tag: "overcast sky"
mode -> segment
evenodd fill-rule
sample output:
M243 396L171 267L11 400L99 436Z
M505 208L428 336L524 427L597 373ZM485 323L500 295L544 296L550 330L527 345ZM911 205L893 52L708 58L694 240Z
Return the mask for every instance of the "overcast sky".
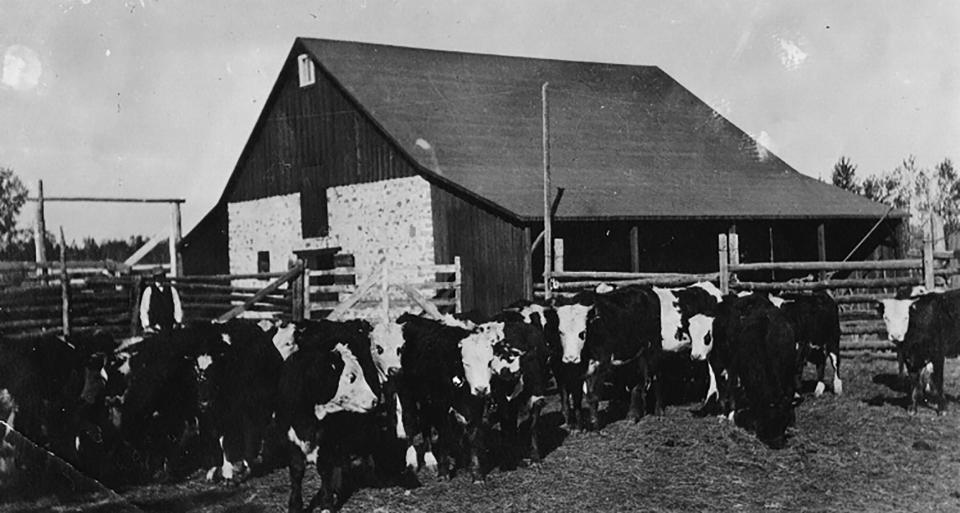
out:
M46 195L181 197L187 200L183 214L185 233L215 204L296 36L305 36L483 53L658 66L802 173L828 179L831 167L842 154L851 157L861 176L893 168L909 154L915 154L921 166L930 167L947 157L960 160L960 2L866 1L757 2L563 1L478 1L47 0L0 0L0 166L11 167L34 190L37 179L43 179ZM167 206L48 205L48 228L64 227L68 238L148 235L165 229L169 216Z

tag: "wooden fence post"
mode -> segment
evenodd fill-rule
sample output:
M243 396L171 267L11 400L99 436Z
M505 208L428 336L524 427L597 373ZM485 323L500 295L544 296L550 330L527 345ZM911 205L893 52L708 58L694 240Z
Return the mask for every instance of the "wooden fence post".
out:
M140 330L140 316L139 316L141 296L141 289L143 277L139 275L134 275L131 293L131 301L130 334L131 337L139 334Z
M923 282L928 291L932 291L935 285L934 274L933 247L932 228L928 228L924 230L923 259L922 258L923 266Z
M43 183L41 179L37 181L38 193L34 229L35 245L35 260L37 264L36 274L40 276L46 275L47 270L41 265L46 263L45 236L46 233L44 211L44 204Z
M291 280L289 285L291 293L291 314L293 322L298 322L304 320L304 281L301 275ZM303 260L298 260L292 263L292 267L296 267L300 268L302 273L307 273Z
M169 241L170 265L170 276L177 277L182 275L182 263L179 250L179 244L181 240L181 219L180 206L179 202L171 202L171 231Z
M825 232L825 225L822 221L817 227L818 260L822 262L826 261ZM822 281L826 280L827 273L824 269L819 272L819 280Z
M60 264L61 270L60 274L61 288L62 312L62 332L64 337L69 337L71 334L70 311L70 280L66 261L65 238L63 228L60 226Z
M719 287L722 294L726 295L729 291L728 253L728 242L727 235L721 232L718 236L719 273Z
M640 269L639 235L639 229L638 225L632 225L629 233L630 241L631 263L631 272L639 273Z
M553 266L554 272L564 272L564 239L558 238L553 241L554 250L553 259Z
M461 261L460 256L455 256L454 259L455 270L454 279L454 289L456 297L455 313L462 313L462 280ZM529 286L531 286L530 297L532 300L532 281Z
M728 233L728 265L740 265L739 242L739 235L735 232ZM736 279L736 272L730 272L729 275L734 279Z

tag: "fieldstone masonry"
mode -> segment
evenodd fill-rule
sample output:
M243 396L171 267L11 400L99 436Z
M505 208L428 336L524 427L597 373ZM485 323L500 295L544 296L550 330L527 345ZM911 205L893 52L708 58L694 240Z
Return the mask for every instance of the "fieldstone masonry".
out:
M271 271L285 270L294 250L342 247L342 252L354 255L358 284L365 282L374 268L385 257L392 268L391 282L419 282L434 281L432 273L403 271L398 268L434 265L434 246L430 184L419 176L368 183L352 184L327 189L329 236L303 239L301 229L301 218L299 194L288 195L228 204L230 273L256 273L257 251L270 251Z

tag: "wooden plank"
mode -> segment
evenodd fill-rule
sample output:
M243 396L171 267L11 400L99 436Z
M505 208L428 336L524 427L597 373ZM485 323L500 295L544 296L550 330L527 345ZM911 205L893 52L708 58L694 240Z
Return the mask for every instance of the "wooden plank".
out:
M446 274L449 273L456 273L458 269L456 264L428 264L430 265L412 266L392 267L391 271L395 273L417 272Z
M293 280L290 284L291 293L290 298L291 314L294 320L299 321L303 319L303 311L304 305L303 296L305 289L303 276L309 276L305 268L305 262L302 260L298 260L298 264L302 267L304 267L304 271L298 279Z
M825 262L826 260L825 224L821 221L817 226L817 236L818 258L819 262ZM819 272L819 280L826 280L827 276L827 270L821 269Z
M719 277L717 273L711 273L709 274L699 275L689 274L691 275L671 276L655 277L627 280L619 280L615 282L618 285L644 285L671 286L685 286L704 281L716 281ZM610 282L599 280L586 280L582 281L557 282L552 290L560 291L581 290L595 288L601 284ZM538 285L538 290L542 290L542 285Z
M162 242L169 238L169 235L163 234L155 234L144 244L139 248L129 257L123 262L126 265L132 266L138 263L157 246Z
M719 273L703 273L699 274L689 273L675 273L629 272L610 272L588 271L567 271L560 273L554 273L553 277L561 281L569 279L580 279L578 278L597 280L624 280L654 278L680 278L704 276L713 277L708 279L717 279Z
M835 261L813 262L763 262L732 264L728 267L731 272L744 271L787 270L806 270L810 271L831 270L905 270L922 268L922 261L917 259L906 259L902 260L892 260L845 262Z
M729 291L729 275L730 271L728 265L728 260L729 256L728 251L728 235L722 233L718 235L718 275L719 287L722 294L726 295Z
M311 294L322 293L338 293L351 294L357 290L357 286L353 285L333 285L310 286L309 290Z
M849 340L841 340L840 347L841 351L849 351L868 350L872 351L885 350L892 351L896 349L896 347L891 341L880 339L874 339L870 340L857 340L853 341Z
M876 288L918 285L922 282L916 277L903 277L899 278L857 279L834 280L807 282L739 282L731 283L731 288L738 290L777 291L788 291L819 290L845 288Z
M454 256L454 266L456 267L456 271L454 275L454 282L456 283L455 292L456 297L455 304L455 312L459 313L462 312L462 301L463 297L462 290L462 264L460 256Z
M310 277L333 276L354 276L356 273L356 267L341 267L339 268L328 269L318 270L310 270L309 273Z
M833 299L839 304L851 304L872 303L880 301L882 299L891 299L895 297L893 294L878 294L874 295L851 295L837 296Z
M187 200L180 198L131 198L109 197L86 197L82 196L72 197L44 197L42 201L69 202L103 202L136 203L183 203ZM37 197L28 197L26 201L38 201Z
M273 279L286 276L290 271L285 272L256 273L242 274L227 274L205 275L199 275L181 276L170 280L175 283L182 282L226 281L256 279L264 280Z
M237 316L243 312L248 305L252 305L258 301L263 297L277 289L291 279L298 277L303 271L303 266L298 264L294 268L290 270L260 291L251 298L245 301L243 305L238 306L216 319L217 322L225 322Z
M639 231L639 227L636 225L631 226L629 233L631 261L631 272L637 273L640 269L640 254Z
M335 319L342 315L352 306L357 302L375 286L381 281L380 272L380 266L378 266L370 272L370 276L367 281L361 286L349 297L335 308L327 317L330 319Z
M422 308L427 315L433 318L438 319L442 317L442 315L436 307L435 305L425 298L416 290L408 285L401 285L400 288L418 305Z
M69 337L71 334L70 309L70 280L68 274L66 262L66 246L64 232L61 225L59 232L60 236L61 290L62 306L62 333L64 337Z

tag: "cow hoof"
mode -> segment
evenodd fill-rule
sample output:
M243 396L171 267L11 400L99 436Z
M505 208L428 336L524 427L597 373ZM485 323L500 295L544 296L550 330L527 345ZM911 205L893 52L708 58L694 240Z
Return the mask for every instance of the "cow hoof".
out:
M824 392L826 388L826 385L821 381L822 382L818 382L814 390L814 396L817 397L821 397Z
M218 467L212 467L206 472L205 476L205 480L210 482L214 482L217 478L217 473Z
M838 396L842 395L843 391L843 384L841 380L840 379L836 379L833 384L833 388L834 394Z
M424 455L424 467L432 473L437 473L439 478L438 463L433 453L428 451Z

